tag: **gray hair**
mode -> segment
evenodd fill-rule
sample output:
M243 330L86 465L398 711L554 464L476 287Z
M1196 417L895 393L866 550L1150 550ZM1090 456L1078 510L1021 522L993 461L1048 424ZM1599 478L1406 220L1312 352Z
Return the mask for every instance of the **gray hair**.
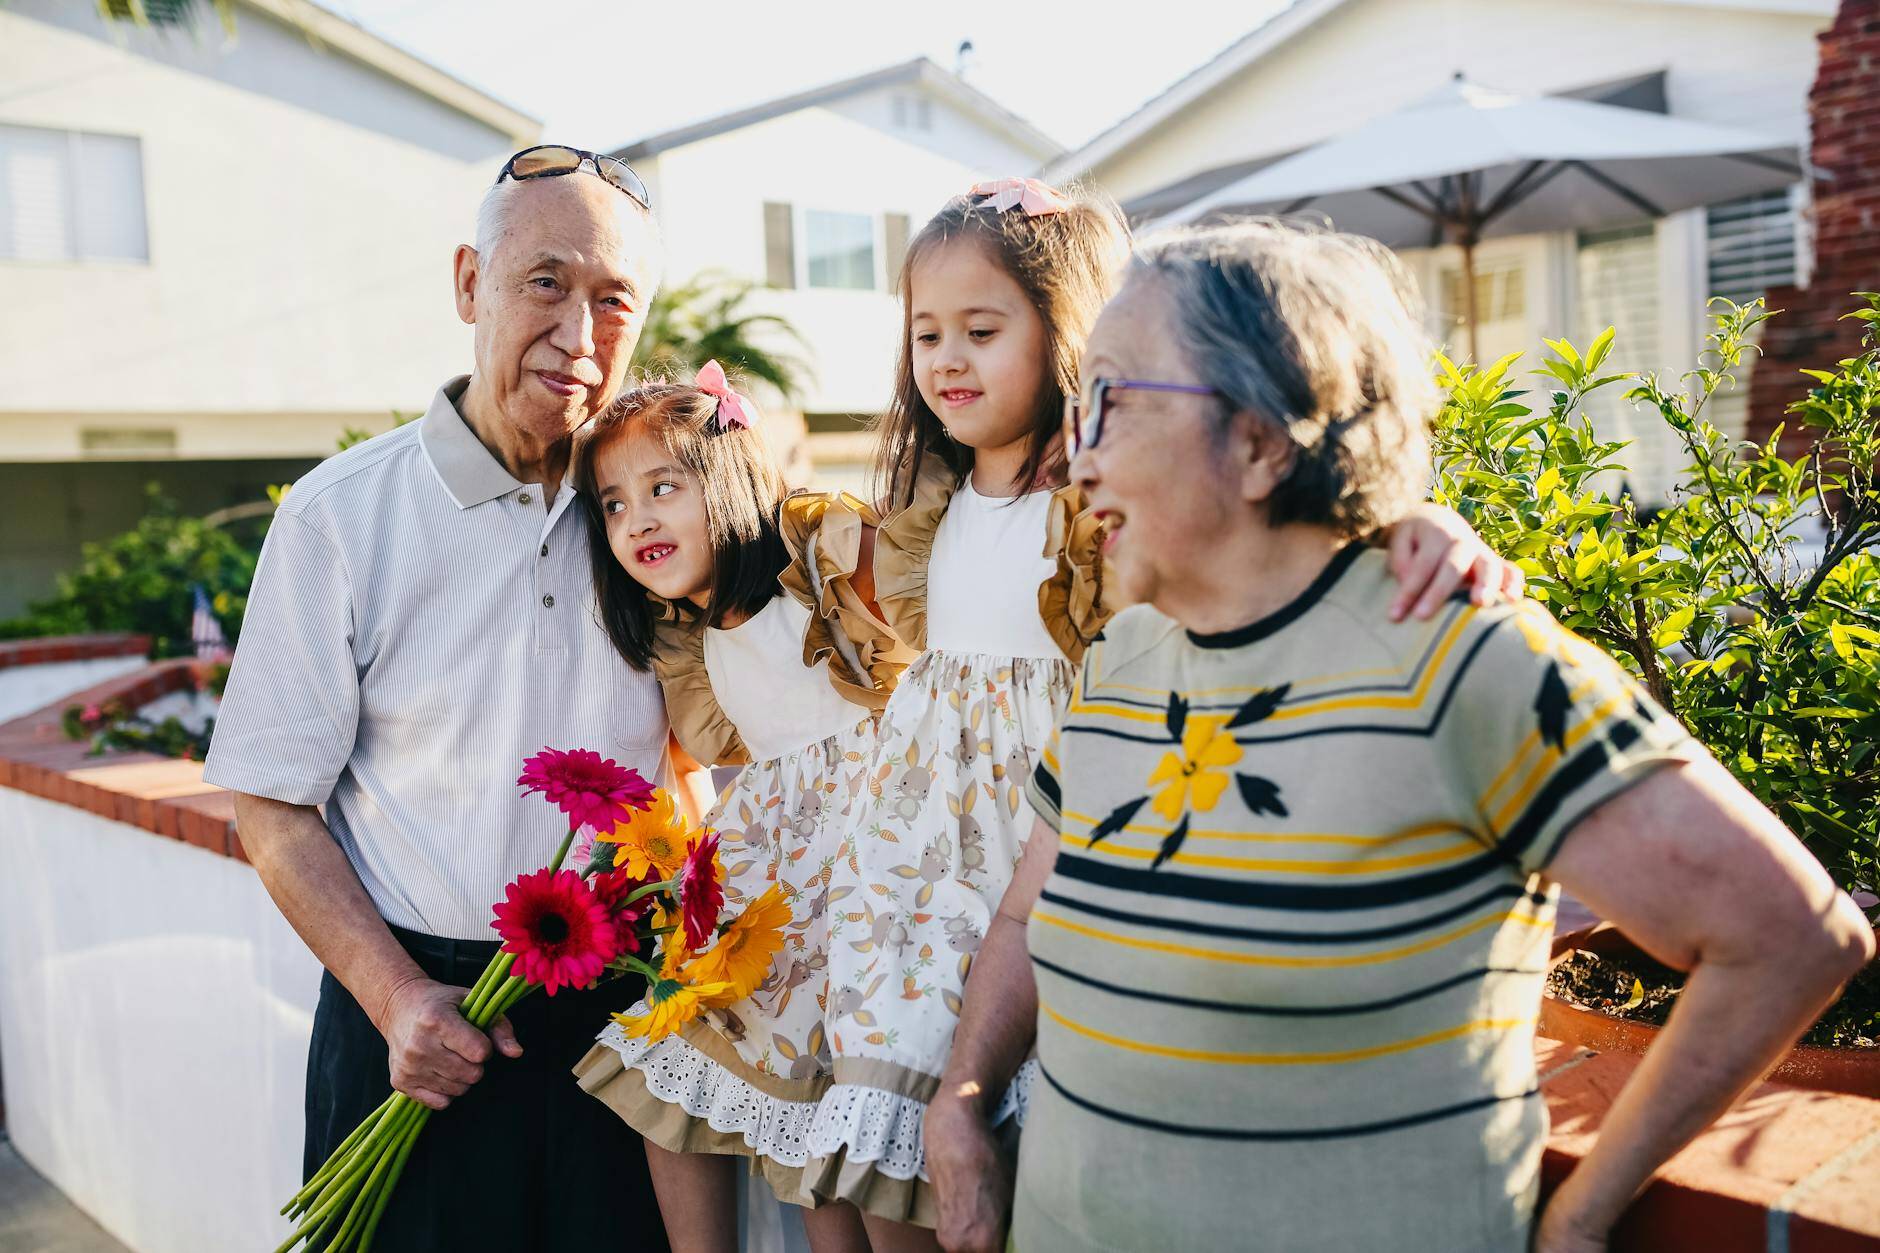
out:
M1371 240L1307 226L1263 219L1159 233L1138 246L1130 274L1151 274L1171 297L1176 311L1173 333L1201 382L1225 395L1230 413L1248 411L1280 432L1292 445L1292 468L1266 504L1269 524L1303 523L1330 527L1342 535L1359 536L1395 521L1426 493L1430 475L1427 424L1438 405L1429 340L1422 327L1413 285L1393 253Z
M481 199L476 213L474 247L479 257L487 259L507 229L514 192L522 183L514 179L505 179L488 187ZM652 225L659 248L658 254L662 269L664 262L664 240L656 215L624 194L621 198Z

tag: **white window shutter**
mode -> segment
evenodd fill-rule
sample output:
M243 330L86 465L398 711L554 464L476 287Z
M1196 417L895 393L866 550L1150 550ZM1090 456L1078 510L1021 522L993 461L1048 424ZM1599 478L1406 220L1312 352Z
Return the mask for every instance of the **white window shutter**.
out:
M71 136L68 132L0 125L0 258L37 261L72 259L76 254Z
M1643 226L1580 235L1578 251L1578 316L1573 343L1582 351L1609 325L1616 330L1613 350L1601 369L1602 375L1630 371L1665 373L1660 341L1658 245L1654 226ZM1663 503L1684 461L1676 436L1655 412L1624 400L1625 384L1615 384L1595 394L1586 407L1602 439L1632 441L1618 456L1626 468L1625 483L1642 503ZM1605 485L1615 493L1620 484Z
M77 255L89 259L148 260L143 182L139 144L136 138L86 133L77 136Z

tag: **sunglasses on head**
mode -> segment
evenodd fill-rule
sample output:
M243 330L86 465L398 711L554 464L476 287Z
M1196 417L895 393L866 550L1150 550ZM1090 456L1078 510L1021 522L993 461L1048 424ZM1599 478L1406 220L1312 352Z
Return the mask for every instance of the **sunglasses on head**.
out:
M1081 395L1067 396L1064 403L1063 436L1066 457L1097 447L1102 435L1104 422L1113 393L1124 390L1136 390L1204 396L1220 396L1216 389L1203 386L1121 378L1094 378L1086 385Z
M628 196L644 209L651 211L650 194L643 181L626 162L614 157L562 145L539 145L517 152L507 160L495 181L500 184L505 177L520 181L572 174L591 164L596 175Z

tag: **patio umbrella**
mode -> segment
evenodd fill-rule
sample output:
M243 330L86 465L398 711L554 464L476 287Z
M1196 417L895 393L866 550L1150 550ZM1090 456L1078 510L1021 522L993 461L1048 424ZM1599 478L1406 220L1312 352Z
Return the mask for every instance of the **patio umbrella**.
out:
M1175 224L1227 212L1323 212L1342 230L1373 237L1393 248L1460 244L1471 355L1475 355L1475 245L1487 238L1567 229L1592 230L1656 218L1674 211L1780 189L1804 177L1796 146L1750 131L1701 123L1641 110L1560 97L1515 95L1482 87L1458 75L1450 84L1415 104L1372 120L1206 194L1158 219Z

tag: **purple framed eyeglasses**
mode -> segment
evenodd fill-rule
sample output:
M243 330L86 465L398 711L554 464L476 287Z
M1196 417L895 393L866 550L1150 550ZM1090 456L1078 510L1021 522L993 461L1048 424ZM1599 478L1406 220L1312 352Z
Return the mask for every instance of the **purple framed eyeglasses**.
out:
M1111 394L1123 390L1138 390L1204 396L1220 396L1219 390L1205 386L1119 378L1097 378L1090 381L1081 396L1066 396L1064 407L1064 443L1067 457L1072 457L1083 451L1096 448L1100 440Z

